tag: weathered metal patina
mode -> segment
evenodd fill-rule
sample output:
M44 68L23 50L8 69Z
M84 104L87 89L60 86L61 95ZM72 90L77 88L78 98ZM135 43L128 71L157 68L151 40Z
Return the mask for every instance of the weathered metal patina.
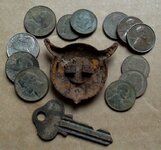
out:
M119 44L115 43L110 47L104 50L100 51L90 45L79 43L71 44L66 46L62 48L57 47L48 40L50 39L45 39L44 41L46 46L49 51L53 56L53 58L51 66L51 79L55 88L59 93L65 97L73 100L75 104L77 104L83 100L85 100L93 97L99 93L105 82L107 77L107 65L105 60L109 57L114 53L118 46L118 45Z

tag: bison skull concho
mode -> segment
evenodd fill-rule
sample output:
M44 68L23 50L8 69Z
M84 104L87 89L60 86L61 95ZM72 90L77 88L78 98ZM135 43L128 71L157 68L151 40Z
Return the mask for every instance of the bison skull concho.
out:
M50 39L45 39L44 42L46 46L49 51L53 56L53 58L51 66L51 79L55 88L60 94L69 99L73 100L75 104L77 104L83 100L86 100L93 97L98 94L98 93L101 89L105 83L107 76L107 68L106 61L104 61L114 53L118 46L118 45L119 44L115 43L110 47L104 50L100 51L99 51L95 48L89 45L81 43L77 43L68 45L62 48L57 47L48 40Z

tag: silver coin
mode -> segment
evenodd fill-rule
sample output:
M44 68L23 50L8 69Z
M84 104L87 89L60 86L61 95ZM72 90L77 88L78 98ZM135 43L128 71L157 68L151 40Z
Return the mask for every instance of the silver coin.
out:
M127 41L129 45L132 49L133 50L136 52L141 53L145 53L149 51L153 48L155 44L156 38L155 34L152 28L145 24L138 24L134 26L133 26L129 31L127 34Z
M37 57L39 53L40 49L38 42L34 36L28 33L20 33L16 34L12 37L10 39L7 45L7 54L9 58L13 53L21 51L28 52L32 54L33 56Z
M117 32L116 32L118 24L126 17L128 17L127 15L121 12L114 12L112 13L107 16L106 17L104 20L103 25L103 29L105 34L112 39L116 40L118 39Z
M134 88L136 92L136 97L139 97L143 95L146 90L147 86L147 80L145 76L141 73L137 71L130 71L123 73L120 78L120 80L126 81L127 82L131 84Z
M90 34L96 30L97 26L97 19L95 15L95 14L88 10L84 9L80 9L75 12L73 14L70 20L71 26L73 30L82 35L86 35Z
M56 24L56 17L54 13L50 8L43 6L36 6L32 8L26 13L24 20L24 25L26 30L30 33L36 36L37 37L42 37L46 36L52 32L55 28Z
M70 19L72 15L68 14L69 15L65 15L59 19L59 20L56 27L58 35L63 39L66 40L75 40L79 38L79 35L73 32L73 31L70 25Z
M7 77L8 77L13 83L18 73L25 69L32 67L39 67L39 64L37 60L34 56L29 53L25 52L17 52L13 54L8 58L8 59L5 66L5 69Z
M49 86L48 78L47 77L45 73L38 68L36 67L31 67L33 68L26 69L18 74L16 77L15 82L15 89L18 96L24 100L30 102L34 102L39 100L43 98L47 93Z
M124 81L120 80L113 82L107 87L107 88L105 92L105 100L109 107L110 106L113 110L120 111L126 111L128 110L134 105L136 97L135 91L133 87L128 83Z
M141 24L142 22L140 19L132 16L130 16L125 18L118 24L117 29L117 33L119 38L125 43L127 43L127 39L126 41L127 32L131 29L130 28L136 24Z
M148 77L150 70L150 66L148 62L144 57L136 55L130 55L132 56L128 56L123 62L121 68L122 73L124 73L128 71L135 70L140 72L144 74L145 77Z

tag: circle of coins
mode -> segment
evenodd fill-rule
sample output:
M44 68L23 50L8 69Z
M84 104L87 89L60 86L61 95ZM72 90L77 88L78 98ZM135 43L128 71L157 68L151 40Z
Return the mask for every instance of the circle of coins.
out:
M135 25L131 28L127 34L127 40L130 47L135 51L139 53L145 53L149 51L154 47L156 38L155 35L154 30L153 32L152 28L147 25L143 24L137 24Z
M32 8L31 8L27 13L24 19L24 25L26 30L30 33L36 36L37 37L43 37L49 35L54 29L56 25L56 17L54 13L50 8L43 6L36 6Z
M75 40L79 38L79 35L74 32L73 31L70 24L70 19L72 15L71 14L67 14L67 15L62 16L59 20L56 27L58 35L63 39L66 40Z
M12 37L10 38L8 43L7 46L7 54L9 58L13 53L15 53L21 51L28 52L32 54L33 56L37 57L39 53L40 49L39 45L35 37L32 35L28 33L19 33L17 34L16 34Z
M107 18L104 19L103 26L103 30L106 35L112 39L116 40L117 38L117 34L116 29L117 31L117 26L125 17L129 17L127 15L121 12L114 12L112 13L105 17Z
M96 30L97 26L97 19L95 15L95 14L88 10L84 9L79 9L81 10L77 10L76 13L75 11L71 17L70 21L72 29L76 32L82 35L88 35L92 33Z
M147 78L149 74L150 70L150 66L148 62L144 57L135 55L130 55L132 56L128 56L123 62L121 66L121 70L122 74L119 79L119 80L114 82L114 83L119 84L119 82L123 81L131 85L133 88L135 92L135 98L138 98L144 94L146 90L147 86ZM113 99L118 99L123 103L128 103L128 98L127 101L121 101L121 98L115 95L115 93L118 93L114 90L108 95ZM108 103L107 100L106 92L110 85L106 88L105 93L105 100L110 107L117 111L119 111ZM116 102L116 103L112 105L119 107L117 108L122 107L118 105L124 105ZM122 97L126 97L127 95L127 94L122 92Z
M133 52L141 53L142 54L148 52L153 49L154 45L155 45L156 37L154 32L152 28L142 22L139 18L131 16L127 16L126 14L119 12L114 12L106 16L103 23L103 30L106 36L107 36L114 40L121 40L124 44L128 44L130 50L133 50Z
M145 91L147 87L147 80L145 76L141 73L137 71L136 71L132 70L134 71L129 71L122 74L120 78L120 80L123 80L131 84L135 89L136 93L136 97L140 97Z
M17 74L25 69L32 67L39 67L39 64L37 60L34 56L29 53L25 52L15 52L17 53L13 53L8 59L5 66L5 69L7 77L8 77L13 83L15 79L17 75Z
M130 55L132 56L128 56L123 62L121 68L122 73L126 73L127 71L134 70L138 71L144 74L145 77L148 77L150 71L150 67L148 62L144 57L136 55Z
M126 111L128 110L134 105L136 97L135 91L133 87L128 83L124 81L120 80L117 81L113 82L107 87L107 88L105 92L105 100L108 105L114 110L119 111Z
M18 96L24 100L30 102L34 102L39 100L43 98L46 94L48 90L49 86L49 82L47 77L45 73L38 68L36 67L31 67L33 68L26 69L18 74L16 77L15 82L15 89Z

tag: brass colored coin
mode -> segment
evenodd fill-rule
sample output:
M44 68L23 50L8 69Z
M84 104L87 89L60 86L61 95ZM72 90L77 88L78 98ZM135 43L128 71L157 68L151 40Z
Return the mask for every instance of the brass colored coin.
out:
M71 26L73 29L73 30L82 35L86 35L90 34L96 30L97 26L97 19L95 15L95 14L88 10L84 9L80 9L75 12L73 14L70 20Z
M116 40L118 39L117 32L116 32L118 24L126 17L128 17L127 15L121 12L114 12L112 13L107 16L106 17L103 23L103 29L105 34L112 39Z
M153 48L155 44L156 38L155 34L152 28L145 24L138 24L134 26L133 26L129 31L127 34L127 41L129 45L132 49L133 50L136 52L141 53L145 53L149 51Z
M136 92L136 97L139 97L143 95L146 90L147 86L147 80L145 76L141 73L137 71L130 71L123 73L120 78L120 80L126 81L127 82L131 84L134 88Z
M66 40L75 40L79 38L78 34L74 33L70 25L70 21L71 15L69 14L67 15L66 15L60 18L58 22L56 27L58 35L63 39Z
M142 22L140 19L132 16L130 16L125 18L118 24L117 29L117 33L119 38L125 43L127 43L127 38L126 40L127 33L130 29L130 28L136 24L141 24Z
M25 52L15 52L17 53L13 53L8 59L5 66L5 69L7 77L8 77L13 83L15 79L17 75L17 74L25 69L33 67L39 67L39 64L37 60L34 56L29 53Z
M54 13L50 8L43 6L36 6L32 8L27 12L27 13L24 19L24 25L26 30L30 33L36 36L37 37L42 37L46 36L51 33L54 29L56 25L56 17Z
M135 70L140 72L144 74L145 77L148 77L150 70L150 66L148 62L144 57L136 55L130 55L132 56L128 56L123 62L121 68L122 73L127 73L125 72Z
M121 111L126 111L128 110L134 105L136 96L134 88L127 82L121 80L117 80L119 81L112 82L107 88L105 92L105 100L106 102L113 110L123 112Z
M18 96L24 100L28 102L34 102L39 100L43 98L47 93L49 86L49 82L47 77L45 73L38 68L34 67L31 68L27 69L26 69L18 74L16 77L15 82L15 89Z

